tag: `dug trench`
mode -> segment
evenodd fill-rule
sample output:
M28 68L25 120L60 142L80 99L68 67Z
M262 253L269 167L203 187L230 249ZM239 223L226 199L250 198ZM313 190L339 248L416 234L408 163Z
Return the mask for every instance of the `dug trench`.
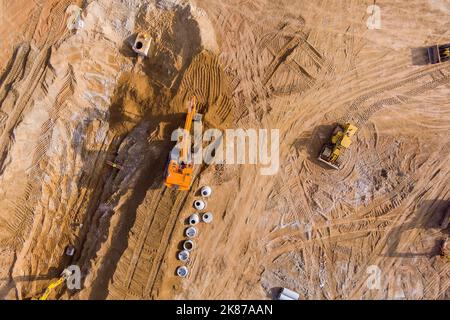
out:
M199 101L199 112L204 114L205 126L227 127L232 123L234 106L228 88L227 80L217 57L209 51L201 50L197 30L193 28L189 37L191 45L197 43L197 47L190 50L194 56L186 58L186 67L178 68L172 79L167 79L167 73L159 74L162 70L173 70L173 65L155 66L155 60L149 59L137 64L132 72L122 74L116 88L110 109L110 133L112 142L103 158L121 166L122 170L106 167L98 174L95 185L90 184L95 190L89 200L87 219L82 224L87 227L80 233L77 254L70 263L79 265L84 279L81 292L74 293L73 298L90 299L121 298L153 298L158 294L155 285L163 260L181 210L184 206L189 193L167 189L163 184L164 170L169 152L173 144L170 139L172 131L183 125L190 96L195 95ZM165 64L174 60L168 57L155 59ZM205 167L197 165L197 177Z
M98 299L109 298L152 298L156 296L162 261L179 215L189 193L173 191L163 187L164 169L171 146L170 136L173 130L183 125L190 96L196 95L199 102L199 112L204 114L204 127L226 128L233 123L235 109L225 74L217 56L202 48L197 24L185 7L178 10L161 10L159 20L169 21L169 25L150 25L147 21L157 21L144 12L137 14L136 32L162 27L161 42L157 44L155 55L148 59L140 60L131 55L122 55L121 59L135 66L129 70L119 72L106 118L100 110L93 109L88 116L72 126L62 126L61 150L45 153L51 142L47 139L40 141L44 154L32 172L43 179L29 178L36 182L31 191L33 201L21 202L29 217L29 228L20 228L24 239L4 250L11 253L12 264L7 267L7 277L0 291L2 297L16 297L22 300L37 297L68 265L77 265L81 268L82 290L68 291L64 287L57 290L50 298ZM55 106L70 107L67 103L84 84L82 79L76 77L70 65ZM40 95L45 95L53 77L53 64L47 63L35 66L46 75L38 87L45 88ZM75 248L74 256L65 255L64 250L69 244ZM207 168L197 165L197 176ZM50 60L57 54L57 50L49 52ZM109 166L107 162L119 165L121 170ZM23 237L8 236L5 240L19 239ZM193 193L198 181L194 180ZM103 136L103 128L108 128Z
M121 74L110 106L109 129L106 139L100 148L91 148L89 143L82 143L77 139L73 139L72 148L78 152L84 166L82 170L83 174L76 186L81 192L82 204L71 214L73 222L62 221L57 242L71 244L75 249L75 255L71 258L62 253L57 259L53 253L50 268L44 271L45 264L31 268L36 270L36 276L14 277L14 283L21 282L19 296L25 299L34 297L44 290L51 279L57 278L60 272L69 265L79 265L84 276L89 273L91 263L100 257L113 264L120 255L120 250L126 248L128 233L135 220L136 209L143 200L147 189L157 189L163 185L162 176L165 162L171 146L170 135L183 121L184 114L173 112L170 106L170 92L156 84L141 70L142 66L137 66L135 71ZM89 137L95 137L99 128L94 122L79 125L76 131L83 132ZM110 235L112 239L111 249L99 253L102 243ZM42 245L49 245L42 236L35 236L34 252ZM96 292L104 292L100 282L94 279L92 286ZM118 222L109 220L116 213L127 212L121 216ZM102 275L108 279L108 263L102 266ZM108 165L107 161L121 165L121 171ZM18 257L20 265L22 259L34 259Z
M156 282L160 281L160 272L165 254L172 239L176 223L190 193L167 189L163 184L163 176L165 163L171 146L170 136L174 128L182 125L191 95L195 95L199 101L199 112L205 115L205 127L214 126L214 119L223 127L230 126L232 117L232 102L228 90L227 81L216 56L205 50L195 56L183 76L175 95L170 102L170 113L153 115L151 120L140 125L137 135L147 137L148 145L139 168L140 172L132 189L132 196L118 208L113 210L115 217L111 218L111 222L123 214L123 222L116 222L121 225L120 230L108 233L114 236L105 248L107 252L93 283L88 297L97 299L110 298L155 298L158 293ZM202 164L196 167L197 178L205 168ZM196 177L193 181L193 193L198 183ZM139 113L138 108L134 108L130 114ZM122 125L127 122L121 122L120 126L121 130L127 130ZM134 92L128 89L123 92ZM102 227L94 229L107 229ZM86 288L91 286L88 282ZM122 106L128 105L122 102Z
M99 179L101 185L94 189L101 190L91 198L92 206L91 220L85 223L89 228L84 236L84 242L80 251L80 265L85 266L90 265L91 261L101 258L102 262L97 273L102 277L97 277L84 286L92 286L92 298L100 299L105 298L108 292L107 284L115 271L115 267L128 245L129 232L135 222L137 209L143 202L148 190L161 188L163 184L163 171L166 159L171 147L170 134L183 122L183 114L174 112L168 108L170 99L168 91L153 83L148 76L136 72L123 74L119 81L110 110L110 125L113 142L105 158L112 162L121 166L120 170L111 167L107 168L104 176ZM108 248L103 248L104 243L98 237L99 230L102 237L108 239Z
M170 22L170 30L163 31L164 37L155 58L136 62L132 71L120 74L111 102L109 113L109 130L100 146L89 142L98 136L99 121L90 121L78 124L72 140L72 148L77 154L73 157L83 159L82 177L75 182L80 194L76 200L79 204L70 213L70 221L62 221L58 228L58 234L44 235L32 234L30 242L21 253L15 255L15 271L11 270L11 282L20 298L31 298L43 291L51 279L57 278L64 268L74 264L81 267L85 297L102 298L108 296L108 285L116 269L117 263L128 246L138 209L147 197L154 193L164 192L163 183L164 166L171 148L170 133L184 123L186 101L180 101L181 105L171 102L177 92L185 71L193 58L202 50L197 24L191 17L187 8L177 10L163 10L162 15ZM67 257L60 249L69 244L75 247L75 256ZM145 24L143 19L137 19L136 32L152 27ZM109 166L107 161L122 165L121 171ZM47 263L42 263L42 253L47 253L49 258ZM170 200L177 197L176 192L168 191ZM23 273L22 266L26 266L26 276L15 276ZM41 253L41 258L36 256L29 251ZM58 298L65 292L61 290L56 293ZM86 141L75 137L86 137ZM52 243L58 245L51 249ZM159 242L158 235L154 240ZM151 216L153 212L145 212Z
M147 226L155 244L164 243L164 224L169 227L170 211L166 215L158 216L159 203L154 203L161 193L174 204L181 201L186 196L173 190L166 190L163 183L164 170L168 155L173 143L170 139L172 131L184 123L186 104L177 105L173 103L174 93L178 91L176 78L182 77L184 68L176 68L174 58L179 52L172 51L173 47L181 51L183 48L193 56L201 50L198 30L194 22L186 17L188 12L180 11L175 19L174 28L185 28L189 34L190 44L182 43L175 46L168 42L155 59L150 58L137 63L132 71L121 75L112 100L109 123L113 142L108 155L110 161L120 165L123 169L108 168L106 174L99 179L101 185L94 188L99 191L91 199L90 220L85 224L90 227L85 231L77 263L81 268L82 274L87 276L83 282L83 290L78 297L93 299L104 299L111 295L110 283L117 283L117 277L126 282L129 274L122 274L119 268L128 248L134 247L135 229L140 227L140 213L146 215L151 224ZM155 210L143 210L148 202L155 206ZM189 66L192 56L184 57L184 64ZM185 21L184 27L179 21Z

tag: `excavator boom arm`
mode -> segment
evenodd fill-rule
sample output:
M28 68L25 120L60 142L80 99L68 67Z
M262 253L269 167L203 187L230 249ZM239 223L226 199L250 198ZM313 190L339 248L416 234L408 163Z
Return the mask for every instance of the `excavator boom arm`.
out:
M47 288L44 293L39 299L40 300L47 300L48 297L52 291L52 290L56 288L62 284L63 284L66 279L65 277L61 277L56 281L50 284Z
M188 162L188 157L190 145L190 141L189 137L193 119L196 113L196 100L195 96L194 96L191 101L191 105L189 107L185 122L183 140L183 145L181 150L180 151L180 163L184 163Z

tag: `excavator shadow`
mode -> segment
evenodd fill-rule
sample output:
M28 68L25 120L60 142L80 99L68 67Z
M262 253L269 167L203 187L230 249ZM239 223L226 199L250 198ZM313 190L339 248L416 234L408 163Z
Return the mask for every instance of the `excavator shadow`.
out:
M420 252L400 252L398 247L403 236L405 239L408 235L407 233L417 229L421 229L429 232L433 234L438 233L448 237L450 228L442 229L442 221L450 205L450 201L442 200L427 200L420 204L417 211L414 214L407 222L393 229L388 237L387 252L384 256L393 257L412 258L420 256L424 256L430 258L440 254L440 240L436 240L431 250Z
M166 88L170 88L171 96L174 96L177 92L181 83L184 74L189 67L193 58L202 50L202 46L199 27L197 21L192 17L191 10L189 6L184 7L176 5L177 7L172 23L172 32L173 36L169 39L171 45L169 51L169 48L157 42L155 53L152 57L143 61L143 72L151 79L157 79ZM181 58L182 64L180 69L175 66L180 62L175 61L175 57Z
M112 278L119 260L128 246L129 231L134 224L138 208L143 202L148 191L164 188L164 170L169 153L176 142L171 140L172 132L181 126L185 116L183 112L153 117L143 121L134 128L129 134L116 144L115 151L107 153L102 156L103 162L100 181L104 184L99 187L102 191L102 198L108 198L108 194L114 194L117 199L128 193L125 202L121 205L121 209L128 214L119 231L113 236L111 247L115 249L105 254L105 261L109 261L101 269L102 277L93 283L93 289L90 298L95 299L105 299L108 293L108 280ZM115 168L107 165L106 160L119 165L121 169ZM84 150L85 155L94 152L98 153L98 150ZM82 223L86 225L92 224L91 220ZM130 181L129 186L124 185L124 181ZM83 161L87 164L91 161ZM90 229L89 233L95 231ZM95 209L99 213L99 208ZM83 257L84 261L88 257Z

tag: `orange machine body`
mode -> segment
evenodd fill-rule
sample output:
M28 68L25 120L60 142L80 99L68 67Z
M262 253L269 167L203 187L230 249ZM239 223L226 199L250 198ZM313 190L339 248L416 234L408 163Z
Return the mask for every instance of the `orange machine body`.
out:
M191 185L194 167L193 165L191 153L191 145L190 132L193 120L196 113L196 98L193 97L190 104L186 118L184 129L184 134L181 135L176 146L172 150L170 154L166 172L165 185L170 188L176 188L179 190L189 190Z

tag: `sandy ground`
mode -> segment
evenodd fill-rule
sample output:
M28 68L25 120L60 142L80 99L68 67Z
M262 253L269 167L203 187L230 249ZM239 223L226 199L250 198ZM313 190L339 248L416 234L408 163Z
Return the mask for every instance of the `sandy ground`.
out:
M50 299L271 299L279 286L297 291L302 299L450 299L450 263L439 256L440 243L450 232L441 225L450 207L450 64L425 65L421 47L450 41L449 26L450 3L442 0L376 1L381 10L381 29L369 30L366 25L372 1L214 0L180 1L97 0L93 1L48 0L2 2L0 10L0 299L27 299L38 296L67 265L79 265L82 273L82 290L57 289ZM196 94L206 128L280 129L280 170L273 176L261 176L259 165L198 165L191 192L181 192L163 187L164 168L171 146L170 133L184 122L187 100ZM188 216L193 213L192 203L205 183L214 188L206 209L214 214L213 224L199 224L199 235L189 263L190 275L182 280L174 274ZM331 170L315 160L336 122L354 122L360 129L340 171ZM147 31L155 41L155 51L150 59L138 59L129 47L137 32ZM375 265L381 273L380 287L370 289L367 284ZM73 258L63 254L68 244L77 248ZM107 165L107 160L121 165L120 171ZM74 29L74 17L84 22Z

